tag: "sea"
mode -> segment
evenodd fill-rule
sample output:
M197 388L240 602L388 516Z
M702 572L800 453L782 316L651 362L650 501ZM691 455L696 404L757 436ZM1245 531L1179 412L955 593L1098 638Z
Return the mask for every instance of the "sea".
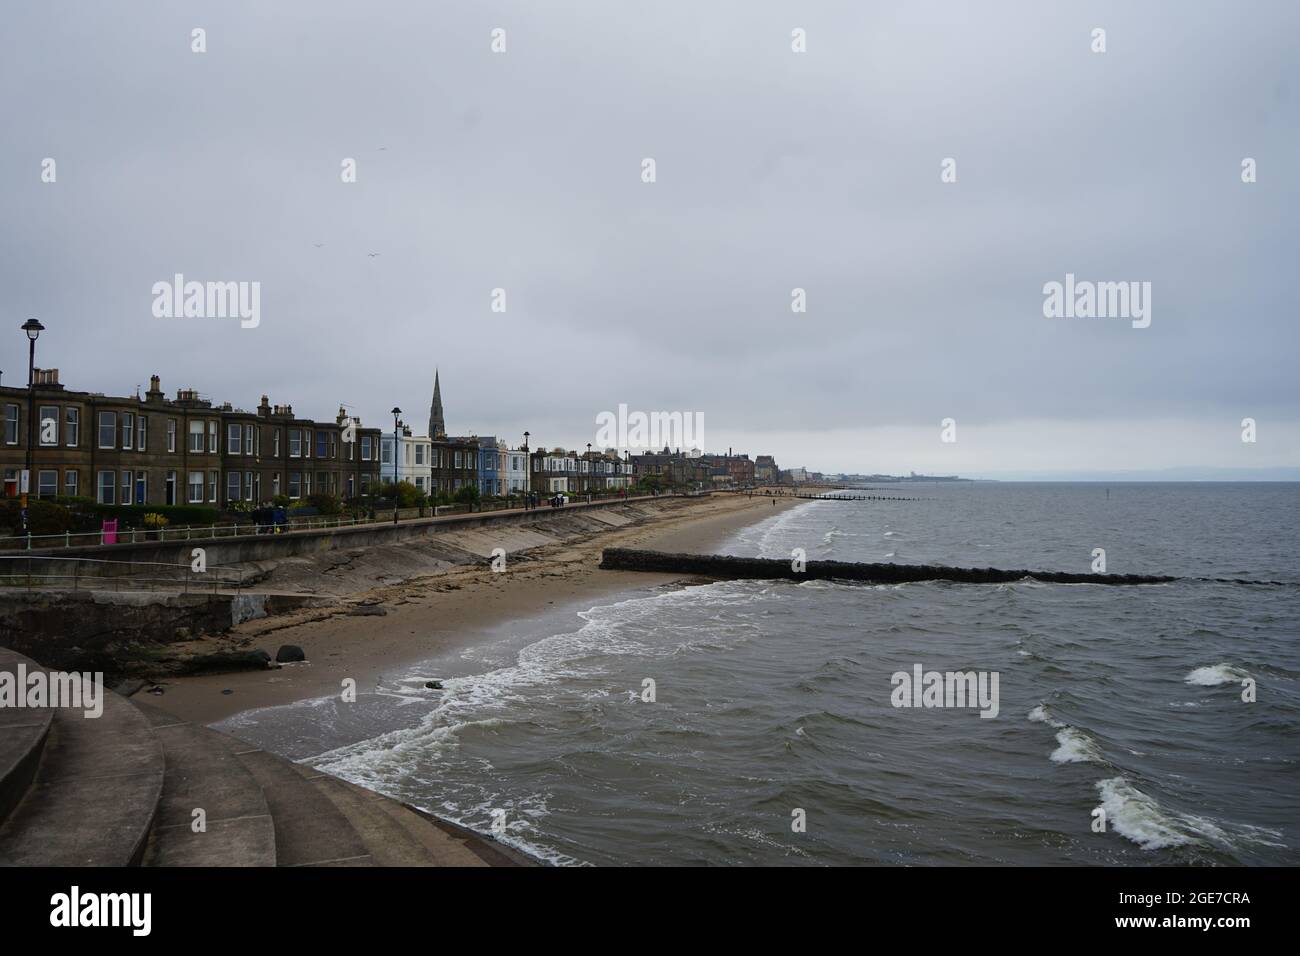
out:
M477 636L469 648L393 673L351 705L329 698L246 712L216 727L455 821L556 865L1297 865L1300 851L1300 485L1289 483L1036 483L936 482L879 486L884 500L803 502L744 529L716 549L718 553L794 560L798 548L807 559L1091 572L1103 549L1106 572L1176 575L1179 581L1155 585L910 583L897 586L753 580L633 590L592 605L555 608ZM997 692L996 709L938 694L929 705L899 688L919 671L982 675Z

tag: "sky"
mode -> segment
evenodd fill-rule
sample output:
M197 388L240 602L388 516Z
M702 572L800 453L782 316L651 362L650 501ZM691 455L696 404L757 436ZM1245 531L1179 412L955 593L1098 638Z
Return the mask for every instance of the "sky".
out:
M0 30L0 304L2 382L25 383L25 319L44 322L36 360L72 388L131 395L157 373L169 395L183 387L249 409L261 398L330 421L341 402L368 425L391 426L391 407L423 432L437 367L449 431L578 448L596 439L597 415L619 409L702 414L705 450L775 455L779 464L835 472L918 472L997 477L1171 476L1300 477L1300 394L1296 377L1300 186L1300 5L1293 2L937 3L846 0L332 2L45 2L7 7ZM1044 286L1077 281L1150 283L1148 326L1120 317L1046 317ZM258 282L259 317L157 316L155 283Z

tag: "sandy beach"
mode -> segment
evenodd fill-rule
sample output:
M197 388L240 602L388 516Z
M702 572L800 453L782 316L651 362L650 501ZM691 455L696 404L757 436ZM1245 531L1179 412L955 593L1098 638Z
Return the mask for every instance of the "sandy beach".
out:
M641 547L674 552L709 553L738 530L800 503L796 499L717 495L702 499L675 499L665 503L663 512L645 520L563 542L527 549L500 574L477 562L349 593L348 600L373 609L362 615L317 608L246 622L222 637L203 641L213 649L237 646L266 649L272 656L282 643L303 646L309 662L271 670L170 678L160 684L164 692L146 699L183 719L205 724L243 711L339 693L343 679L354 678L358 692L369 691L381 675L472 644L497 627L565 605L594 605L621 591L669 586L684 580L679 576L603 571L597 567L604 547Z

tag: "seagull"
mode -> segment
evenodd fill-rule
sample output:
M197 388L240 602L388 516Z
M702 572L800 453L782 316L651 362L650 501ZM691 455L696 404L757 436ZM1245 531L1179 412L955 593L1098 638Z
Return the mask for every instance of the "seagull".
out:
M376 257L380 255L379 253L375 252L370 252L372 253L368 253L368 257Z
M321 243L313 243L314 247L319 248L320 248L324 245Z

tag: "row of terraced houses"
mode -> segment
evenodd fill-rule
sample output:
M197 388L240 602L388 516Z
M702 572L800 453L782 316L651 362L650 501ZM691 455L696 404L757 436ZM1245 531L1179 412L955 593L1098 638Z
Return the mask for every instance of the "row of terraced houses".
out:
M264 503L281 496L299 501L318 491L347 499L376 492L396 477L428 495L453 494L470 485L483 497L528 493L581 495L629 489L642 475L657 475L662 485L695 488L743 485L778 480L779 472L770 456L706 455L681 449L635 455L610 449L531 448L490 436L448 436L436 374L427 432L423 436L401 421L394 432L366 426L342 407L331 421L297 416L291 405L271 405L266 394L252 411L216 403L192 389L181 388L169 399L155 374L145 395L115 396L69 389L60 383L58 369L36 369L31 388L0 386L4 428L0 441L0 469L5 497L28 493L36 497L85 496L105 504L201 504L218 507ZM30 456L31 470L26 490L21 478Z

